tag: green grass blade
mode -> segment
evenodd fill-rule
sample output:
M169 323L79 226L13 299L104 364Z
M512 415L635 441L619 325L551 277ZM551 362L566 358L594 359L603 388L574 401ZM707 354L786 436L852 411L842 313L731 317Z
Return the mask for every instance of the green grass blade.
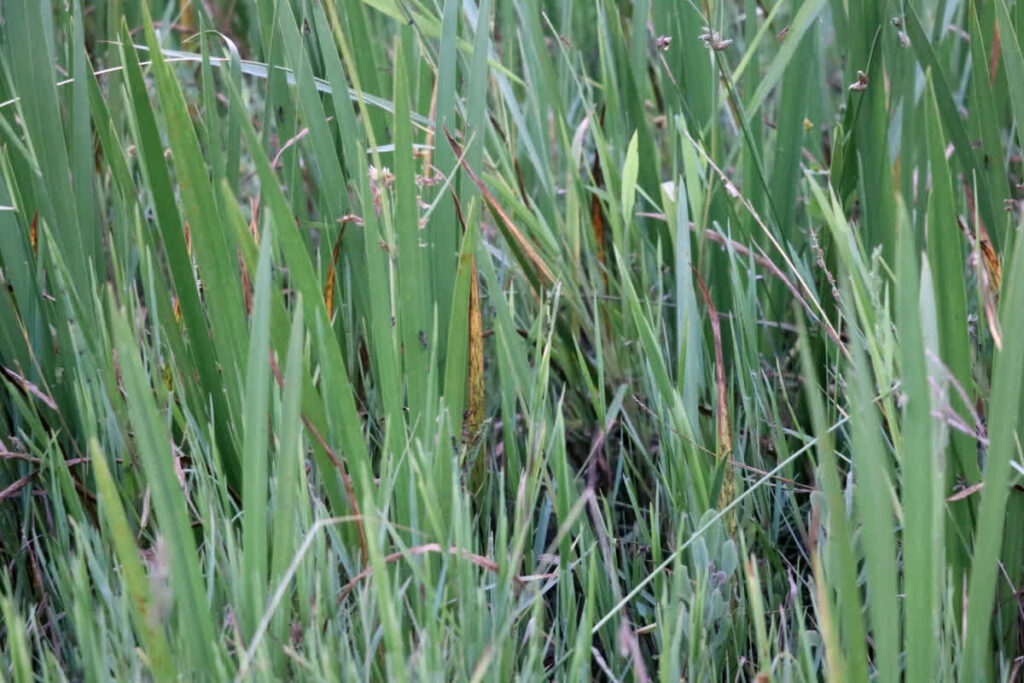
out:
M268 537L267 508L268 486L268 437L270 333L271 261L272 235L263 233L256 279L244 400L243 480L242 502L245 587L249 610L243 623L247 633L251 633L263 612L267 589Z
M992 669L991 655L992 613L998 576L998 565L1006 521L1005 516L1010 480L1010 460L1017 452L1017 429L1022 388L1024 384L1024 345L1004 342L1003 348L996 351L993 367L989 422L989 448L986 452L982 495L975 533L975 545L969 584L964 658L960 668L961 677L966 678ZM1024 240L1017 239L1004 284L999 325L1005 331L1024 329L1024 265Z
M241 358L246 356L248 346L240 277L231 232L222 228L222 222L192 121L181 89L160 51L159 42L150 21L146 21L146 35L153 61L153 69L165 118L185 211L185 219L192 228L193 252L197 260L210 314L210 322L221 368L226 378L225 386L232 415L238 415L242 376Z
M138 341L123 313L116 310L114 303L110 301L113 337L125 392L128 412L134 432L140 461L152 492L153 507L170 557L169 573L179 610L178 618L189 624L183 631L191 669L196 671L215 672L222 670L221 652L199 565L199 556L187 514L185 498L175 473L170 449L171 439L154 403L150 382L139 355Z
M283 577L293 559L298 529L298 502L305 499L298 490L302 483L301 470L304 466L305 452L300 411L302 386L305 373L304 358L305 332L301 302L298 302L292 324L284 373L284 386L280 401L279 431L280 435L275 466L276 479L274 488L271 555L271 580L276 582ZM282 611L277 618L275 632L278 637L284 637L287 624Z
M799 321L801 365L805 378L805 389L813 428L817 438L819 478L828 508L828 539L825 552L831 575L826 586L817 586L819 595L830 601L832 590L836 592L837 615L839 619L845 649L844 653L835 652L839 660L834 662L838 670L829 671L830 676L844 676L854 682L866 682L868 678L868 656L866 646L866 631L861 607L860 590L857 580L857 562L853 550L851 522L846 513L847 507L841 484L833 437L827 426L825 409L817 376L819 372L814 363L805 325L801 317Z
M124 508L121 503L117 487L107 464L107 457L100 449L98 442L91 440L90 452L93 463L97 492L102 505L102 512L121 566L122 578L133 605L133 619L146 651L149 667L156 681L169 681L176 678L169 645L155 611L147 580Z
M90 280L90 260L97 256L90 249L96 232L83 232L75 202L76 195L72 183L73 167L60 117L54 115L60 108L55 82L53 40L40 40L47 32L45 25L51 18L43 16L44 6L29 0L18 0L5 6L5 36L8 40L10 70L20 97L21 121L28 135L41 176L34 189L41 203L38 208L60 242L68 246L68 267L75 282L84 287ZM87 111L78 108L79 127L88 122ZM76 183L88 187L92 173L85 178L77 178Z
M1024 93L1021 89L1024 85L1024 55L1022 55L1021 38L1020 38L1022 26L1018 23L1015 27L1008 10L1005 0L996 0L994 4L998 27L1001 35L1002 57L1009 89L1009 97L1012 108L1018 145L1024 144L1024 131L1021 127L1021 123L1024 119ZM1022 4L1018 3L1016 7L1018 16L1022 16L1021 11Z
M875 663L880 679L897 681L899 669L898 661L900 625L897 597L897 574L890 466L886 460L871 387L872 369L860 340L852 346L854 359L846 377L851 386L851 414L854 473L856 478L854 497L857 512L864 525L861 540L868 580L869 621L875 646Z
M276 238L296 291L302 296L305 316L316 326L325 331L331 330L324 300L309 254L289 210L287 202L267 157L263 151L251 122L243 115L244 107L235 106L242 131L258 172L264 192L263 200L274 225L272 233ZM368 471L369 456L355 402L352 386L339 345L332 339L319 348L327 381L325 385L330 388L332 410L339 425L338 436L347 455L352 471L358 476L353 479L361 496L362 487L369 486L361 474ZM327 453L318 450L317 464L324 477L334 481L327 490L336 492L332 500L336 506L340 498L340 482L327 473L334 472L335 468ZM241 105L241 97L236 88L230 87L231 99L237 105Z
M762 107L770 92L777 86L789 67L803 37L810 29L825 6L825 0L805 0L798 10L791 23L781 48L772 59L756 90L748 102L744 114L749 124Z
M941 594L939 589L944 578L935 561L945 556L942 550L944 522L942 517L943 489L945 477L941 444L933 444L932 391L929 382L922 314L934 317L934 293L926 260L923 265L924 277L920 277L908 220L904 220L899 229L899 259L897 299L904 403L901 453L903 482L902 507L905 528L903 536L904 564L906 675L908 681L934 681L937 673Z
M431 274L424 262L425 247L421 235L412 151L412 128L408 113L410 104L408 74L400 67L395 74L395 117L393 122L395 138L395 212L394 217L398 251L396 309L399 314L400 336L404 350L401 366L404 370L406 386L406 398L410 422L416 424L420 434L433 427L421 422L427 393L426 379L433 334L429 320L433 319L434 309ZM396 63L401 63L403 47L400 41L396 46Z

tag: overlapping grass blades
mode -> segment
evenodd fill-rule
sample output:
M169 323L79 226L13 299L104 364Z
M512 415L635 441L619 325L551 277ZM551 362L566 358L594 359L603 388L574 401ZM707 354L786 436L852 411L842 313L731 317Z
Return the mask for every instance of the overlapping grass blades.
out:
M1011 675L1021 632L1016 595L1024 576L1017 424L1024 374L1020 224L1024 3L929 0L906 4L801 0L764 2L472 0L245 0L235 3L41 3L13 0L0 23L0 554L0 679L446 679L929 680Z

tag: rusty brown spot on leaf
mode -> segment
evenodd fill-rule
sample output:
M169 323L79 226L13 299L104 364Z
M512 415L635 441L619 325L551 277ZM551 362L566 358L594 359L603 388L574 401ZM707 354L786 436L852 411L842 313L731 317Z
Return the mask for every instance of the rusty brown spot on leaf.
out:
M343 220L341 228L333 246L332 253L332 258L329 267L324 292L324 298L329 320L333 315L334 311L334 288L336 277L336 265L339 258L343 238L348 222Z
M1001 38L998 24L993 26L993 34L992 45L989 62L989 72L990 84L994 85L999 64L1001 57Z
M34 212L31 222L29 234L31 247L35 256L38 256L38 211Z

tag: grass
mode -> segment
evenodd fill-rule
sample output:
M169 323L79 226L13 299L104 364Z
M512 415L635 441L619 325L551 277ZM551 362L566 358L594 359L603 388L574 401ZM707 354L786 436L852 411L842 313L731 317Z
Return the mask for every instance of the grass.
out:
M0 680L217 679L848 681L1017 680L1021 666L1022 462L1017 431L1024 380L1024 257L1021 244L1024 1L1015 0L564 1L424 0L46 3L10 0L0 23L0 563Z

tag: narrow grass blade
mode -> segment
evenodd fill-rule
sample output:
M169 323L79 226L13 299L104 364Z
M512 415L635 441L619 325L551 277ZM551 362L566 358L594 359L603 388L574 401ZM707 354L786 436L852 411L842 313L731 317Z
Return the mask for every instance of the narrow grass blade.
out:
M833 437L827 426L825 408L822 400L817 368L814 363L805 325L801 316L799 321L801 364L805 379L805 388L813 429L816 434L820 485L824 491L828 512L828 539L825 551L829 572L826 585L816 585L818 596L831 603L833 589L836 594L836 610L829 603L819 607L823 615L833 613L837 615L845 652L840 652L833 646L828 662L836 668L828 673L838 678L845 675L848 680L856 682L868 682L868 656L866 646L866 631L861 607L860 590L857 579L857 561L852 543L853 533L841 484Z
M940 444L933 444L932 395L929 379L921 309L926 309L929 317L934 316L934 301L927 261L923 265L925 277L920 277L909 222L906 218L899 227L899 258L897 299L904 401L901 451L903 483L902 508L904 523L904 565L906 673L907 681L934 682L937 669L941 598L940 587L944 577L935 561L944 557L943 543L942 493L945 477Z
M134 608L132 615L136 630L142 641L151 672L156 681L170 681L176 678L169 646L157 613L154 611L148 583L117 487L107 464L107 457L100 449L98 442L94 438L89 445L98 496L102 503L102 510L121 568L122 578Z
M268 438L270 335L271 257L273 242L271 234L264 233L261 243L259 262L256 279L244 400L244 436L242 454L243 470L242 513L245 590L249 603L244 626L246 633L251 633L263 611L267 591L268 537L267 510L268 486Z
M990 643L992 622L991 615L994 604L1000 552L1003 542L1003 534L1010 476L1010 460L1017 452L1017 429L1022 388L1024 384L1024 344L1006 344L996 352L993 367L989 422L989 447L986 453L982 495L977 522L974 552L969 584L964 658L960 668L961 678L968 678L980 672L991 672ZM1024 240L1016 239L1009 274L1003 286L1000 324L1003 330L1024 330Z
M174 469L170 437L153 401L152 389L138 352L138 342L123 314L110 302L113 336L125 392L128 411L134 431L138 454L152 493L153 506L170 558L169 572L179 611L178 618L189 626L182 630L191 667L195 671L215 672L222 671L221 652L199 565L199 556L188 517L185 499Z

